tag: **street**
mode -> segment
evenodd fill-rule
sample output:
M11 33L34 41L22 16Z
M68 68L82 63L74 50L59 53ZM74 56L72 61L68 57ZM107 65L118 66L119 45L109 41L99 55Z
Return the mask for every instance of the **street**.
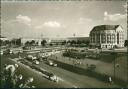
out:
M60 78L61 79L58 83L54 82L51 81L41 76L41 74L36 71L32 69L27 67L24 65L20 63L17 63L20 65L18 73L20 74L20 73L24 75L24 77L28 77L32 76L34 78L34 82L33 82L35 86L40 88L41 87L45 88L56 87L54 88L59 87L72 87L70 88L75 87L81 88L88 87L98 87L96 88L105 87L118 87L114 85L110 85L109 83L105 83L101 81L94 78L93 78L86 76L77 74L66 70L61 68L57 67L50 66L44 63L45 62L39 62L41 63L37 66L41 67L46 70L54 74ZM3 61L7 63L9 64L13 64L18 62L14 61L16 60L14 59L1 58L6 60ZM42 82L43 84L43 85L41 84Z

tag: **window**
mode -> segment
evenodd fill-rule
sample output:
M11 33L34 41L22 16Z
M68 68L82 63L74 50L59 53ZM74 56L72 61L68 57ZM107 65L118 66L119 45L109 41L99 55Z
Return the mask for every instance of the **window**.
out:
M119 44L119 33L117 33L117 44Z

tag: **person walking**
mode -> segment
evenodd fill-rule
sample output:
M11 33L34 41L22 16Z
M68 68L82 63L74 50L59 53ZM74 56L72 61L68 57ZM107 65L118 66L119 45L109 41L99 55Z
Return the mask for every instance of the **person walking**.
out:
M112 84L113 84L112 78L109 76L109 83Z

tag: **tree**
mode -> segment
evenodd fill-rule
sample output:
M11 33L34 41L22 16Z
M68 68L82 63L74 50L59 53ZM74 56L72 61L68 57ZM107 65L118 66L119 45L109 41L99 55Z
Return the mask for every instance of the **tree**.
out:
M36 42L36 46L38 46L38 43L40 42Z
M29 40L28 42L27 40L25 43L25 46L29 46L30 44Z
M12 39L11 41L11 45L15 45L15 39Z
M45 46L47 42L46 40L42 40L41 43L42 46Z
M90 43L88 39L86 42L85 40L85 44L88 46L89 46L89 42Z
M3 44L3 40L0 39L0 46L4 45Z
M16 40L16 45L21 46L21 38L17 39Z
M77 42L77 44L81 44L82 43L79 39Z
M0 88L34 88L32 85L32 83L34 79L32 78L28 78L27 80L22 78L24 78L22 75L22 74L17 75L16 73L18 65L17 64L13 65L6 65L6 63L2 71L1 72L1 76L0 77L1 81Z
M65 45L66 44L66 40L62 42L62 45Z
M53 44L51 43L48 45L53 46Z
M5 40L4 43L4 45L10 45L11 43L9 40Z
M125 40L124 46L127 47L128 47L128 40Z
M35 45L35 40L31 40L33 41L30 41L30 45L33 46L31 45Z
M75 45L77 42L74 40L72 40L71 43L71 45Z
M68 39L67 44L69 44L70 46L71 42L70 39L69 41Z

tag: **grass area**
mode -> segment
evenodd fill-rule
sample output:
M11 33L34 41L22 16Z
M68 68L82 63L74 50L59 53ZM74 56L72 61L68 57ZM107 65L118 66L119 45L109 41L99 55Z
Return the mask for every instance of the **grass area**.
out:
M95 78L102 81L107 83L108 81L109 83L108 78L109 76L104 74L98 73L100 72L93 71L86 69L81 68L77 66L75 66L65 63L55 60L53 61L58 64L58 67L62 68L69 71L82 75L84 75ZM118 82L115 83L122 85L123 86L125 86L125 82L121 80L117 79ZM113 77L112 76L112 78L113 78Z
M80 65L74 65L73 59L74 60L76 59L65 57L59 55L61 54L55 55L57 56L57 60L56 57L53 58L53 60L54 58L57 63L59 62L60 66L59 64L60 67L73 72L81 74L86 75L93 77L97 77L98 79L102 80L106 79L104 78L104 74L108 76L112 76L114 80L114 69L113 71L114 66L113 68L114 64L113 61L109 62L111 61L107 62L104 62L100 60L86 59L79 60L83 63ZM126 60L124 59L128 58L126 56L126 54L124 55L121 56L121 55L116 56L116 60L118 60L117 63L119 63L121 65L120 69L117 70L116 68L116 74L115 78L116 76L115 82L122 85L125 85L127 77L127 72L126 74L127 69L126 64ZM87 63L90 64L95 64L97 66L95 71L87 71L86 63L87 65ZM108 58L112 56L108 56L107 56ZM115 60L113 58L111 59ZM111 55L113 56L113 57L115 56ZM104 58L103 60L105 60ZM123 67L124 66L126 67Z

